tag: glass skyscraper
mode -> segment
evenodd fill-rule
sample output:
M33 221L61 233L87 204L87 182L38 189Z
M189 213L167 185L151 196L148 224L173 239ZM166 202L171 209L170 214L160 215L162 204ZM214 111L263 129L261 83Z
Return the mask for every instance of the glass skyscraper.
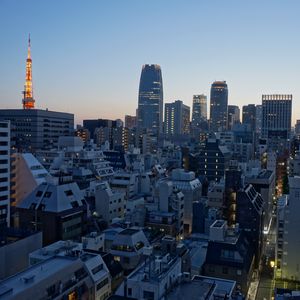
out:
M192 117L192 125L195 127L199 127L200 125L203 121L206 122L207 120L207 98L205 95L201 94L202 95L194 95L193 98Z
M162 133L163 125L163 92L162 75L160 66L155 64L149 65L147 64L143 66L140 79L139 91L138 106L138 129L140 130L147 129L156 134Z
M267 139L269 149L272 149L279 152L289 148L289 144L291 132L292 106L292 95L272 94L274 95L262 95L262 138Z
M213 131L226 130L227 128L228 106L228 88L226 82L227 81L216 81L212 84L211 88L210 103L210 130Z

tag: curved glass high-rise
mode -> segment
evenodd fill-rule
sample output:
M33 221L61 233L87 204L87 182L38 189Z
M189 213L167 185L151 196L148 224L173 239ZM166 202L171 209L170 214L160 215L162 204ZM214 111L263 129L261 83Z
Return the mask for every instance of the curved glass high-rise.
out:
M161 69L159 65L151 64L143 65L141 74L139 87L138 108L138 126L139 130L147 129L156 134L162 133L163 123L163 89L162 76Z
M212 84L211 88L210 103L210 130L213 131L217 131L221 130L222 131L227 129L228 106L228 89L226 81L216 81Z

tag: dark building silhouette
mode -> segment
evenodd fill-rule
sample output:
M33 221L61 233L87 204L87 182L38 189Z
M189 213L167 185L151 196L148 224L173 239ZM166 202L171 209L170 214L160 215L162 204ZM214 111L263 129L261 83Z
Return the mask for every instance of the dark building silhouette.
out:
M83 127L86 129L88 129L92 138L94 137L95 129L98 128L107 127L109 128L114 127L112 128L117 127L117 122L112 120L104 119L90 119L86 120L83 120Z
M226 221L220 220L216 220L210 227L210 234L208 246L205 263L203 269L204 269L203 273L207 276L218 277L225 279L235 280L239 288L243 293L247 292L250 284L254 267L254 250L252 245L244 231L227 227Z
M255 263L258 267L262 250L263 240L263 213L264 201L260 194L257 192L251 184L249 184L242 189L237 192L236 205L236 223L239 224L239 227L246 232L250 242L254 249L255 253Z
M231 130L233 126L233 125L241 123L240 122L240 110L238 106L234 105L228 105L228 118L227 120L228 130Z
M262 138L267 139L269 149L273 149L275 152L281 153L288 149L290 145L291 123L292 111L292 95L262 95Z
M210 101L210 131L226 130L227 128L228 106L228 88L226 82L227 81L216 81L212 84L211 88Z
M227 221L228 225L234 225L236 216L235 217L236 211L236 202L237 192L241 189L243 185L242 178L242 172L238 167L238 165L236 161L232 161L229 167L225 172L225 194L224 209L223 213L224 217Z
M215 181L219 181L224 175L225 170L229 163L230 157L231 159L231 154L227 147L219 145L219 141L213 138L207 139L205 147L201 150L199 154L197 154L198 166L197 164L198 170L195 172L199 175L205 176L210 181L214 180Z
M256 130L256 106L253 104L248 104L250 105L243 106L242 111L242 123L245 124L249 124L252 132L255 132Z
M163 125L163 90L162 75L160 66L155 64L149 65L147 64L143 66L141 74L139 87L138 106L138 122L137 124L140 131L147 129L151 131L156 134L162 133Z
M201 125L203 122L207 122L207 96L202 94L200 95L194 95L193 97L192 116L192 126L195 127L201 127Z

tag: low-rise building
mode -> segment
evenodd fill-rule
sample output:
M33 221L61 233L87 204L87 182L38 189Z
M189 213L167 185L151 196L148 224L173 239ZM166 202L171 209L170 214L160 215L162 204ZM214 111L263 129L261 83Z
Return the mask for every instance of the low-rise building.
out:
M59 240L66 240L80 238L84 231L87 208L87 206L82 193L79 189L76 183L59 184L48 182L46 182L41 184L30 194L23 201L17 205L16 209L19 216L19 224L20 228L25 228L29 230L41 230L43 233L43 245L47 245Z
M226 279L237 281L237 288L245 294L247 293L252 276L254 265L254 250L251 244L243 232L235 229L231 229L227 228L227 222L223 220L217 220L210 226L210 233L204 270L204 275L214 277L220 277Z
M195 172L187 172L182 169L174 169L171 175L171 179L174 187L181 191L184 196L184 233L190 234L192 230L193 212L193 202L197 201L201 198L202 190L202 186L199 179L195 178Z
M181 272L181 258L176 256L177 257L172 257L168 254L164 256L157 258L151 257L135 270L128 276L126 282L123 283L117 291L116 294L118 295L136 299L149 299L158 300L163 298L175 285L179 275Z
M130 228L127 228L117 234L115 238L112 243L110 252L114 257L115 260L120 262L122 266L125 270L133 270L141 261L143 253L143 248L149 246L149 243L145 235L142 230Z
M104 300L110 295L111 291L110 275L107 268L100 255L91 253L69 252L66 247L64 255L55 255L31 266L25 270L1 282L0 295L1 299L65 299L91 299Z
M124 218L124 210L125 204L124 197L124 193L114 190L112 190L107 182L101 182L95 186L95 206L98 216L109 224L116 218Z

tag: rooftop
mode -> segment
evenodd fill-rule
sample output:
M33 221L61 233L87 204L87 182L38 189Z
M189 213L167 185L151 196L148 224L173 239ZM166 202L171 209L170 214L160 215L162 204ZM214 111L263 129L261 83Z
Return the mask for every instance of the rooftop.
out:
M119 234L122 235L129 235L131 236L139 232L140 231L136 229L132 229L128 228L129 229L126 229L120 232Z
M50 276L64 271L68 267L70 267L77 258L61 257L53 257L48 260L30 267L24 271L19 273L4 280L0 284L0 298L7 296L12 297L25 290L41 282Z
M234 291L236 283L235 281L218 278L201 276L194 276L192 280L182 283L172 290L172 292L166 296L166 300L179 299L187 299L191 300L206 299L215 299L214 296L221 300L230 299Z

